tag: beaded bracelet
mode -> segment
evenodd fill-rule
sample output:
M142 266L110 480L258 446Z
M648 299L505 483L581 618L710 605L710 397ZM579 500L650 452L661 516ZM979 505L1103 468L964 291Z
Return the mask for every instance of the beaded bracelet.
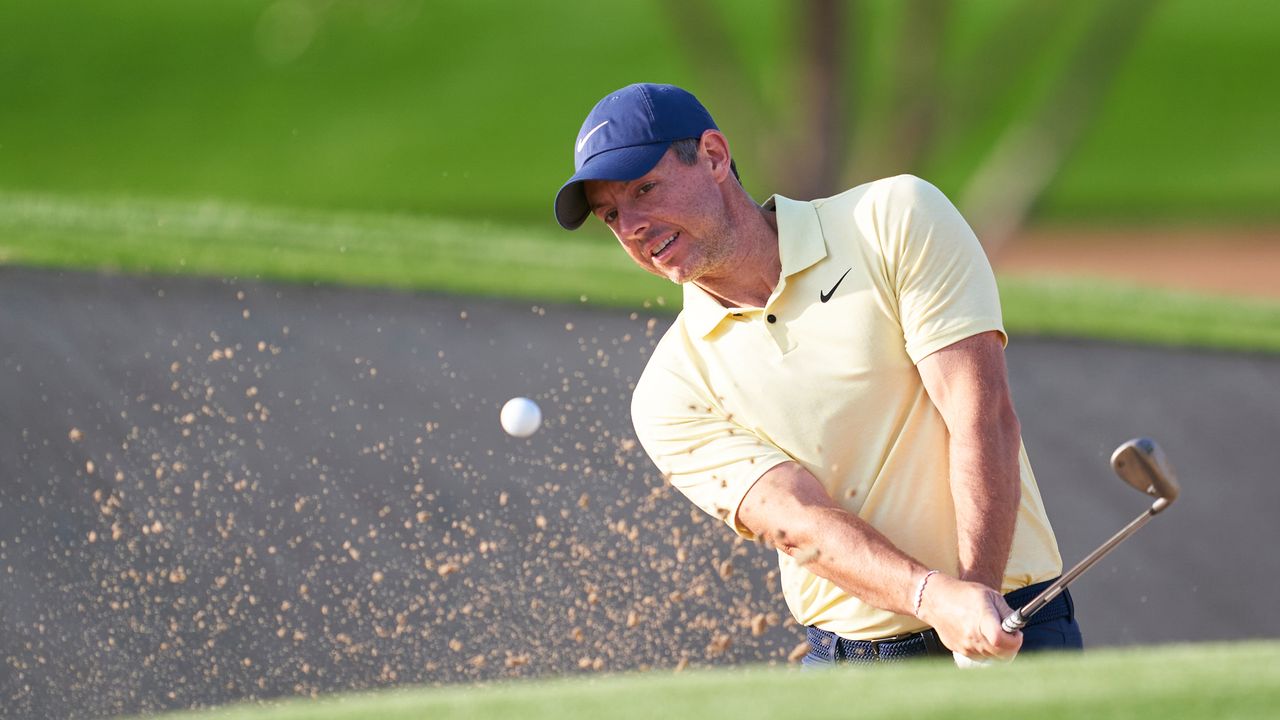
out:
M923 594L928 581L930 577L939 572L938 570L930 570L921 580L917 587L914 609L914 614L919 617L923 600Z

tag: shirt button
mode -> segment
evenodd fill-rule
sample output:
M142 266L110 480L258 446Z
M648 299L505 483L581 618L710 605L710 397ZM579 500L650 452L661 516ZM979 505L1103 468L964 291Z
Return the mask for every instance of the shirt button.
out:
M776 323L777 319L775 315L771 314L769 314L766 319L770 323Z

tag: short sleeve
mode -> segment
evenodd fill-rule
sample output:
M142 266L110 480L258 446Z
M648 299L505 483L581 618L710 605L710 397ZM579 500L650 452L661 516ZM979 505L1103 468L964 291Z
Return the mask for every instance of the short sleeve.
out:
M892 179L879 203L877 230L882 242L908 354L915 364L937 350L976 334L996 330L1007 340L1003 327L998 290L990 264L975 234L952 203L933 185L916 177L905 175Z
M635 390L632 402L632 416L637 438L658 469L671 484L702 510L726 523L738 534L748 539L755 539L754 534L737 521L738 509L749 490L764 473L791 458L775 446L735 422L702 392L696 391L694 382L654 363L651 359Z

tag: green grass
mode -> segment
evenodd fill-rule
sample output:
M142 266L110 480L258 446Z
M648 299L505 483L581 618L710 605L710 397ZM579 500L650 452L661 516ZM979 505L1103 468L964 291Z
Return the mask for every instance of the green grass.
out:
M592 102L606 91L643 78L685 84L700 92L733 142L749 188L757 197L779 189L762 171L759 159L777 135L749 136L756 117L786 116L797 103L794 14L785 0L718 0L712 4L727 14L731 45L747 67L746 84L759 90L760 102L738 109L706 70L692 66L660 2L515 2L499 0L401 0L313 2L302 0L222 0L212 3L59 1L55 3L0 1L0 88L0 186L37 192L183 198L215 197L269 205L411 212L518 222L548 221L552 195L569 172L572 136ZM1280 5L1266 0L1175 0L1159 4L1080 147L1041 206L1047 216L1070 221L1184 216L1236 221L1280 218L1279 93L1263 91L1280 56L1273 29L1280 21ZM971 128L963 137L943 136L920 172L953 196L996 138L1043 86L1065 39L1089 8L1062 2L1062 16L1046 10L1027 31L989 35L1021 2L993 1L952 5L942 56L946 128ZM881 0L858 6L849 23L853 130L883 129L884 108L893 103L897 2ZM1051 52L1012 63L1026 41Z
M396 690L308 700L229 706L208 711L163 715L171 719L315 720L493 718L518 717L527 720L593 718L792 718L932 718L989 720L994 717L1074 718L1272 718L1280 704L1280 643L1253 643L1173 646L1087 652L1084 656L1024 657L1009 666L962 672L947 663L925 663L812 673L789 668L754 668L671 673L666 671L600 677L502 683L498 685Z
M385 287L576 302L628 307L679 305L679 287L638 270L607 233L586 231L570 235L557 227L531 228L400 214L338 213L315 210L266 208L212 201L201 203L128 199L76 199L47 195L0 192L0 263L146 273L207 275L296 282Z
M674 312L680 305L679 287L638 270L605 231L595 225L572 235L550 227L536 228L409 215L270 208L213 201L202 203L130 199L91 199L0 191L0 263L134 272L226 276L295 282L375 286L573 302ZM1001 286L1006 325L1011 333L1077 336L1150 343L1280 352L1280 303L1218 298L1082 280L1002 277Z
M1194 293L1134 287L1111 281L1058 277L1001 277L1000 282L1002 302L1007 329L1013 333L1092 338L1121 341L1251 351L1280 352L1280 302L1209 296Z

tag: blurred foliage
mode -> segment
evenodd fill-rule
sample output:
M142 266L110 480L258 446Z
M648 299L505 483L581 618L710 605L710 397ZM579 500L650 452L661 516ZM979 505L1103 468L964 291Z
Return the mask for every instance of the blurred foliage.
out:
M670 3L619 3L384 0L230 0L201 4L138 0L128 3L34 2L0 1L0 87L0 188L46 192L251 200L277 205L386 210L549 223L550 198L571 169L570 148L581 118L599 96L626 83L649 80L686 84L706 102L735 145L749 190L759 196L785 188L763 171L770 135L751 136L751 129L794 112L803 43L792 6L782 0L712 1L751 104L744 106L684 45ZM1280 5L1259 0L1172 0L1156 4L1071 154L1036 209L1039 218L1102 221L1170 219L1272 221L1280 214L1280 147L1270 136L1280 124L1280 96L1261 90L1280 59ZM938 49L939 133L910 168L872 163L883 174L912 168L956 196L1007 128L1044 97L1095 3L1048 3L1056 14L1018 0L950 4ZM899 2L868 0L848 7L850 146L864 160L894 131L895 110L905 99L894 65L914 51Z

